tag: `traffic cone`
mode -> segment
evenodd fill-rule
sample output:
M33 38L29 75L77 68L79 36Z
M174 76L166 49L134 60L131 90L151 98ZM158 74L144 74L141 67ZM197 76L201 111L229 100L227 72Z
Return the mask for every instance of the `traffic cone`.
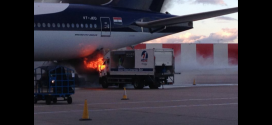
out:
M88 109L87 100L85 99L84 109L82 119L81 117L80 121L87 120L92 120L89 118Z
M193 86L194 85L196 85L195 80L194 78Z
M129 100L127 97L126 90L125 86L124 88L124 94L122 99L120 100Z

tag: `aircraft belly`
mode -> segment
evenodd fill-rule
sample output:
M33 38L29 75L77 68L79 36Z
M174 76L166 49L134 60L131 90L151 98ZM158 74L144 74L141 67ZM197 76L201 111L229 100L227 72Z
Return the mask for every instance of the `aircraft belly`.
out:
M169 34L156 33L154 34L147 33L131 32L111 32L111 35L108 37L101 37L101 31L34 31L34 61L58 60L64 60L78 58L85 57L93 53L95 50L103 48L106 49L118 49L124 47L141 43L155 38L164 36Z

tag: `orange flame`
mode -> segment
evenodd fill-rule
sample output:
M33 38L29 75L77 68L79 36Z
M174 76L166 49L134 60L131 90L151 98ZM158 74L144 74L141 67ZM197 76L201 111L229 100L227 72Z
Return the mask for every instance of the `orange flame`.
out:
M103 57L100 57L94 61L87 61L87 58L85 58L84 63L85 67L88 68L93 69L97 69L99 71L103 70L105 67L105 65L103 65Z

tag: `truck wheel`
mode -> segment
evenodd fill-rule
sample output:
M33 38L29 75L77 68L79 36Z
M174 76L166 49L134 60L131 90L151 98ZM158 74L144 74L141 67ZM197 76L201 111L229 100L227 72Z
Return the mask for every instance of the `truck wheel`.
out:
M108 88L108 86L107 79L105 78L103 78L102 82L103 80L102 85L103 88Z
M135 80L134 83L134 88L137 89L143 89L144 85L142 80Z

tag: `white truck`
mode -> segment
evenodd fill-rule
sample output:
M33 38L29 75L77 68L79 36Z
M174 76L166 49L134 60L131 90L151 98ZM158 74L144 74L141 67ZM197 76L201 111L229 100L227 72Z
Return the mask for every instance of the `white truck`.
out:
M108 86L119 86L119 88L123 88L127 84L132 84L135 89L142 89L146 86L148 86L152 89L158 89L162 85L169 85L174 84L175 65L174 49L136 49L134 50L117 50L108 52L104 57L104 69L101 69L99 75L99 82L103 88L108 88Z

